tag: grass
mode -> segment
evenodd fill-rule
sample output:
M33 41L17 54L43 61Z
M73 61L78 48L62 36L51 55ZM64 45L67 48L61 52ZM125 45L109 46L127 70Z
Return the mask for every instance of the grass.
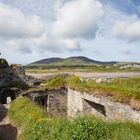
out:
M43 92L47 91L47 89L44 85L43 87L34 88L30 88L27 90L23 92L22 93L23 96L29 93L34 92Z
M42 86L47 88L48 89L58 89L62 87L66 87L66 82L65 78L60 75L59 75L54 78L46 82L42 83Z
M48 80L47 82L43 82L40 87L36 88L31 88L21 93L23 94L21 95L25 95L32 92L44 92L48 90L55 89L59 89L63 87L66 87L66 83L65 78L60 75L56 75L53 79Z
M117 122L109 123L95 117L91 116L80 117L75 119L63 118L51 118L50 116L46 116L46 114L42 109L35 105L28 99L26 97L22 97L17 99L12 103L10 108L8 114L11 120L17 125L22 128L22 133L19 138L21 140L139 140L140 136L140 125L135 123L127 122Z
M38 88L32 88L27 91L26 91L22 94L26 94L31 92L42 91L46 91L52 89L58 89L62 87L67 87L67 86L75 90L77 90L81 92L85 92L96 96L108 96L114 101L116 101L131 105L133 108L139 110L140 108L140 78L131 78L125 79L121 78L115 79L109 82L98 83L97 84L95 80L91 80L85 81L87 80L81 80L81 78L76 76L73 76L63 77L60 75L59 75L54 78L48 81L41 84L42 87Z
M66 72L140 72L140 68L128 68L120 69L120 66L53 66L55 67L51 66L51 67L44 65L45 66L40 65L42 66L34 67L33 68L31 67L24 69L27 71L25 72L39 74L51 73Z
M81 91L86 92L93 94L95 93L96 94L96 91L100 91L97 94L101 94L109 96L113 96L115 100L116 97L116 100L123 101L123 99L129 100L131 99L140 100L140 78L131 78L125 79L121 78L115 79L109 82L98 83L97 84L95 80L89 80L87 81L77 76L69 76L64 78L60 75L59 75L54 78L53 79L43 83L42 86L49 89L50 88L52 89L59 88L67 86L71 88L76 89Z
M98 96L102 95L103 96L109 96L113 99L112 100L121 102L130 104L131 105L136 109L140 109L140 78L132 78L124 79L118 78L120 79L115 79L108 83L109 82L100 83L96 83L95 80L84 81L86 80L81 81L79 77L73 76L72 76L68 78L67 81L69 87L80 91L82 92L86 92L90 94L92 94Z

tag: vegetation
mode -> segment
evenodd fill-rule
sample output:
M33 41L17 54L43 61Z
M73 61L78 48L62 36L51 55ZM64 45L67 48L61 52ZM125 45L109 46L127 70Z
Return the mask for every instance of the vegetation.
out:
M25 95L32 92L43 92L47 91L47 88L43 86L44 87L32 88L31 88L23 92L22 91L22 95Z
M63 87L64 87L66 86L66 82L65 78L60 75L57 76L51 80L47 81L47 82L42 84L42 86L46 87L48 89L57 89Z
M41 84L42 87L38 88L32 88L22 94L26 94L30 92L42 91L46 91L50 89L57 89L63 87L69 86L71 88L82 92L86 92L93 95L100 96L110 96L113 101L116 101L124 103L131 105L134 109L140 109L140 78L130 78L126 79L120 78L108 81L109 82L96 83L96 81L94 80L87 80L87 81L76 76L72 76L64 77L60 75L59 75L54 78L48 81Z
M72 76L67 79L67 81L68 85L72 88L76 88L78 90L84 91L88 92L92 94L92 93L94 94L97 90L102 92L104 94L102 95L112 96L116 99L120 101L132 99L135 99L140 100L140 78L134 78L122 79L120 78L112 80L112 81L100 83L96 83L96 81L94 80L84 81L86 80L81 81L79 77L73 76ZM100 93L99 91L98 94Z
M120 78L112 80L108 82L98 83L97 84L95 80L91 80L85 81L87 80L80 79L80 77L74 76L69 76L66 78L61 78L63 77L59 76L49 81L41 85L48 89L54 88L58 88L66 86L68 86L73 89L83 92L88 92L86 93L92 94L98 96L102 95L103 96L109 96L113 99L112 100L121 102L129 104L134 108L136 109L140 109L140 78L130 78L126 79Z
M136 68L130 67L132 68L126 68L120 69L120 68L119 64L118 66L53 66L41 65L37 65L39 66L30 67L26 67L26 72L31 73L39 74L52 73L67 72L140 72L140 68Z
M10 108L9 113L10 119L20 127L22 128L22 134L21 134L19 139L24 140L139 140L140 136L140 125L135 123L125 122L116 122L110 123L96 118L92 116L88 116L82 117L76 119L58 118L53 118L49 116L46 116L44 111L40 108L32 103L28 98L22 97L23 98L16 99L12 104Z
M71 57L62 59L64 58L50 58L41 60L28 65L29 66L34 66L43 65L58 66L84 66L99 65L107 65L114 64L118 63L113 61L107 62L102 62L90 59L86 57L80 56L76 56L78 57Z
M41 60L33 63L26 66L26 72L37 73L47 73L64 72L74 72L72 71L79 72L117 72L140 72L140 66L139 68L140 63L118 62L111 61L109 62L102 62L93 60L85 57L80 56L78 57L72 57L64 59L60 58L50 58Z

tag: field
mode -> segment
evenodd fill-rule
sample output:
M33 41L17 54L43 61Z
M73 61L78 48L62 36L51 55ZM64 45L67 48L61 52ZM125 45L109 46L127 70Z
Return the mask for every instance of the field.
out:
M140 68L132 68L134 67L126 68L121 68L121 65L119 66L120 65L116 66L111 66L113 65L109 66L51 66L41 65L37 65L39 66L30 67L26 67L26 72L29 73L53 73L68 72L140 72Z

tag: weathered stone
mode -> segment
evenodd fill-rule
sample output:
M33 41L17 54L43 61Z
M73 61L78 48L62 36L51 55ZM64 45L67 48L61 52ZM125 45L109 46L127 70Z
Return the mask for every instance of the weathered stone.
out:
M98 97L91 95L87 93L83 93L70 89L68 89L68 116L75 117L78 115L92 114L96 116L98 116L106 119L113 120L128 120L140 123L140 111L133 110L133 109L131 106L123 104L118 102L114 102L108 97Z
M21 90L28 89L30 87L35 86L41 82L42 81L30 76L26 76L25 73L24 67L23 67L20 65L15 65L9 66L7 61L4 59L0 59L0 102L2 103L6 103L7 97L11 97L13 101L17 95L16 96L15 92L19 93L15 89L13 94L13 89L11 91L11 87L12 88L17 88Z
M27 94L26 96L28 97L34 102L41 106L43 106L44 109L47 110L48 114L52 115L53 116L67 116L67 90L66 88L63 88L59 89L49 90L45 92L32 92Z

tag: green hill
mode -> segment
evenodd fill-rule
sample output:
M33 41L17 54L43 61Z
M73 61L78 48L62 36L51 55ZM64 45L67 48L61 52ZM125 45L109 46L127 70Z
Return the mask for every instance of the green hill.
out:
M62 58L49 58L40 60L32 63L27 66L35 66L42 65L57 66L85 66L100 65L105 65L114 64L118 63L114 61L107 62L103 62L90 59L86 57L80 56L76 57Z

